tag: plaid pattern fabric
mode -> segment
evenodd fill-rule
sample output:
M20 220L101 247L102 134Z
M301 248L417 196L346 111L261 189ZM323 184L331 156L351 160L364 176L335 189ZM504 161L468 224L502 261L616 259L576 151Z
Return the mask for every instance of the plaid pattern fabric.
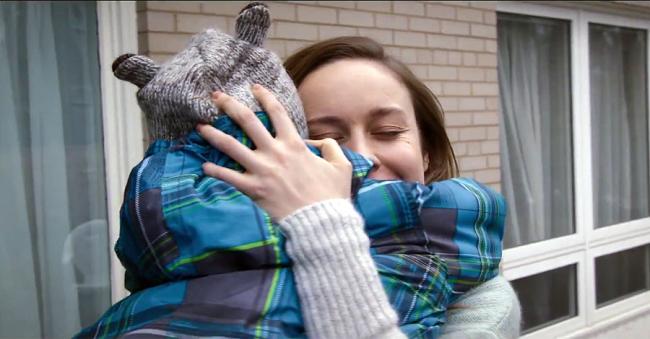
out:
M121 214L121 231L115 250L126 270L125 285L133 294L111 307L94 325L79 332L78 337L161 336L200 336L277 338L305 336L299 301L289 259L284 248L285 239L267 213L246 196L227 183L203 175L201 164L207 160L230 168L242 170L237 163L205 142L197 133L193 132L179 141L156 141L149 148L143 161L132 170L126 189ZM437 336L447 308L461 293L497 275L501 256L505 203L500 195L471 179L454 179L427 185L397 181L379 181L365 178L372 165L366 158L348 150L343 151L353 165L353 199L355 206L364 218L366 231L371 239L371 253L391 303L399 315L401 329L411 338L432 338ZM224 116L215 121L215 127L235 137L250 148L253 144L230 119ZM269 130L273 132L266 114L259 112L258 116Z

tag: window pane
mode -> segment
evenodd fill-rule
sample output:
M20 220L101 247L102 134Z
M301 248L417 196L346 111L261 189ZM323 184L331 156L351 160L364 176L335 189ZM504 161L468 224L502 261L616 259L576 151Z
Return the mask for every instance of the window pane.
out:
M620 252L599 257L595 259L596 279L596 294L597 306L600 307L640 292L650 290L650 244Z
M589 28L592 137L594 217L596 227L601 227L649 216L648 127L647 92L646 69L647 65L646 44L646 31L603 25L590 24Z
M109 255L100 101L100 91L96 9L95 2L1 2L0 7L0 125L0 190L5 198L0 203L0 278L0 338L68 338L96 319L110 304Z
M502 115L501 127L501 166L504 194L509 204L504 246L512 247L566 235L574 233L571 124L570 45L569 33L570 27L569 21L541 18L530 16L499 13L497 22L498 42L499 79Z
M522 333L528 333L567 319L576 316L578 312L577 306L576 285L576 265L574 264L520 279L511 282L518 295L522 308Z

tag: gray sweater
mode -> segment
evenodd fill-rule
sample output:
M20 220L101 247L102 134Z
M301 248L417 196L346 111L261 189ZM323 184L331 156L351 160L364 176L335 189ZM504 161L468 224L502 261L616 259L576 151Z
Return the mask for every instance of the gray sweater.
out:
M280 221L281 230L287 237L287 252L294 262L294 272L308 336L315 338L406 338L399 330L397 314L392 308L384 291L369 250L369 239L364 230L364 222L348 199L333 199L303 207ZM465 293L448 313L448 321L443 330L443 338L515 338L519 336L520 309L517 297L509 283L503 277L499 276Z

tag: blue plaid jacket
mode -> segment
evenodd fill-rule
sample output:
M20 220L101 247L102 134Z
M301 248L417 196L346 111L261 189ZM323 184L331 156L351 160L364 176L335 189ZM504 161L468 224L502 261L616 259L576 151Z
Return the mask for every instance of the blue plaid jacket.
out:
M193 131L183 139L175 141L155 141L149 148L143 161L132 170L125 192L121 215L121 231L115 249L126 270L125 284L132 294L113 306L93 325L81 331L77 337L160 336L198 336L280 338L305 336L300 306L291 267L292 263L285 250L285 239L267 213L230 184L204 175L200 166L207 161L241 171L240 166L224 154L213 148ZM348 150L343 151L353 165L353 202L365 221L365 229L371 240L371 253L390 301L399 316L401 330L412 338L435 338L444 322L446 307L465 291L497 275L502 251L502 238L506 206L501 195L471 179L456 178L426 185L401 181L379 181L366 178L372 165L366 158ZM229 118L224 116L214 121L215 127L234 136L251 148L251 142ZM268 129L273 130L265 113L257 114Z

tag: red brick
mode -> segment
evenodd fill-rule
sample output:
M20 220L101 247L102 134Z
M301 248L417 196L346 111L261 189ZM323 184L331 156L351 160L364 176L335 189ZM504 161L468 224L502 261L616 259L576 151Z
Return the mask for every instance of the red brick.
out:
M338 20L339 24L362 27L370 27L374 26L374 17L372 13L365 12L361 11L343 10L339 10L339 16Z
M425 9L424 4L418 2L412 1L393 1L393 12L399 14L404 14L416 16L420 16L425 15Z
M298 21L304 22L321 23L337 23L337 14L336 9L320 7L306 6L297 6L297 15Z
M408 17L404 16L387 14L375 14L375 20L376 26L380 28L385 28L405 30L408 28Z
M441 21L441 31L443 34L454 35L470 35L470 24L464 22L452 21Z
M460 161L459 165L461 169L461 170L465 171L469 170L486 169L487 167L487 161L485 156L475 156L473 157L464 157L460 159Z
M460 129L460 140L465 141L481 141L486 139L487 131L485 127L466 127Z
M483 21L483 11L475 9L463 8L458 8L456 14L456 19L462 21L466 21L482 23Z
M426 15L430 17L436 18L449 19L455 19L456 13L456 9L453 7L436 4L426 4Z
M429 66L429 79L440 80L456 80L458 77L458 75L456 67L433 66Z

